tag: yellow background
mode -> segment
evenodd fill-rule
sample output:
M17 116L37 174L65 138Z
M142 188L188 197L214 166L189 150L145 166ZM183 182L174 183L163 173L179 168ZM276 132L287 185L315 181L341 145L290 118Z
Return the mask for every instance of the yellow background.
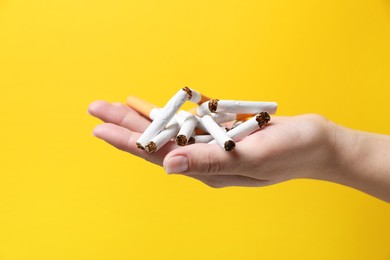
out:
M330 183L308 180L297 180L263 188L242 188L212 189L194 180L179 176L167 176L161 168L117 150L92 136L91 131L99 121L86 114L88 104L93 100L124 101L127 95L137 95L161 106L181 87L188 85L210 96L227 99L266 100L279 102L279 115L293 115L312 112L322 114L336 122L352 128L390 134L390 0L361 1L357 0L232 1L210 0L186 1L173 0L109 1L75 0L60 1L38 0L32 1L0 0L0 259L312 259L390 259L390 208L388 204L353 189Z

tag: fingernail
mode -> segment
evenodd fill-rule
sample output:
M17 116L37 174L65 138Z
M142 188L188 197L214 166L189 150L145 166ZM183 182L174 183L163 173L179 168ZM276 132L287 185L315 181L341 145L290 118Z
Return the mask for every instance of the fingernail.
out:
M167 162L165 166L165 171L169 174L178 173L182 173L188 170L189 166L189 162L187 157L185 156L176 156L171 158L167 161Z

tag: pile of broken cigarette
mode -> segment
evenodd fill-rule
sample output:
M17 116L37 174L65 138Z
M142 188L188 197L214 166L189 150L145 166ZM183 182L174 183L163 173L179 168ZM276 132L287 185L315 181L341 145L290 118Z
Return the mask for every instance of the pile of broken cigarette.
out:
M277 109L277 102L269 102L245 101L211 99L203 95L196 90L185 87L177 92L166 104L164 107L160 108L142 99L132 96L127 98L127 105L144 116L152 120L150 124L141 135L136 142L137 147L153 154L170 141L174 140L178 146L183 146L195 143L202 143L217 144L222 147L225 151L233 151L236 146L236 142L266 126L271 119L269 114L274 114ZM187 100L198 105L195 109L186 111L180 109ZM230 122L234 123L232 128L228 129L222 124Z

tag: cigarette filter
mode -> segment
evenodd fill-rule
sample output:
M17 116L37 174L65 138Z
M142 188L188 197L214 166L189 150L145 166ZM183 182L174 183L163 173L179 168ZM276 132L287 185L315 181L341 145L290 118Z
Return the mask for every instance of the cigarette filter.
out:
M212 136L219 145L227 151L231 151L234 150L235 146L235 142L228 136L226 132L222 130L220 126L214 121L210 115L205 115L202 119L203 123L207 130Z
M181 89L167 102L167 103L160 111L156 117L146 129L142 135L139 138L136 143L139 148L142 149L165 127L174 116L177 111L185 102L189 97L189 96L185 90Z
M140 98L133 96L129 96L126 101L127 105L142 115L153 120L157 114L159 109L161 109L159 107Z
M153 153L157 151L162 147L172 138L177 135L177 134L179 130L179 125L176 121L176 123L172 123L168 126L151 140L145 147L145 150L150 153Z
M201 116L207 114L211 112L219 112L241 114L256 114L260 112L266 112L270 114L274 114L277 109L277 102L264 102L250 101L246 101L224 100L212 99L200 105L197 109L197 113Z

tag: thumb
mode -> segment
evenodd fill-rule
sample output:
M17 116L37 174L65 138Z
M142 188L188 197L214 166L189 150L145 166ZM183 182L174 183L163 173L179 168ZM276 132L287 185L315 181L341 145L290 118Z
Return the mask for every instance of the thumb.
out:
M223 150L216 144L194 144L176 149L170 152L164 159L163 165L165 170L168 174L179 173L206 175L217 175L221 174L228 175L233 173L239 162L238 160L238 151L234 151L228 152Z

